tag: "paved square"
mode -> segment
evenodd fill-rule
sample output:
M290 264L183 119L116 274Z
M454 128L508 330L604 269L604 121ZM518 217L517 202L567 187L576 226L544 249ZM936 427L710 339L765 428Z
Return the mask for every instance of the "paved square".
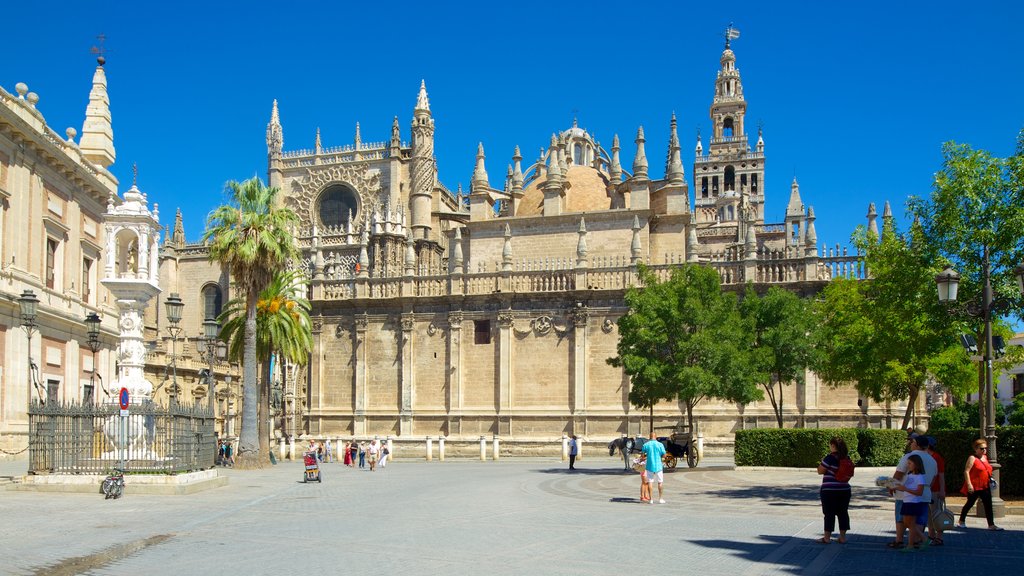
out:
M681 469L666 475L666 505L638 503L639 476L623 472L615 459L588 457L575 473L555 459L507 459L497 462L461 461L397 461L377 473L326 463L323 484L302 484L302 464L288 463L257 472L228 471L230 485L191 496L147 496L132 494L130 479L123 500L105 502L101 495L0 492L0 572L7 574L291 574L299 572L441 574L730 574L972 574L982 565L986 574L1015 574L1024 560L1024 517L1006 517L1001 534L982 530L983 520L969 518L970 530L948 534L946 546L908 554L886 550L883 544L892 537L891 503L873 484L871 471L858 471L851 513L853 529L848 545L813 543L821 529L817 474L805 471L733 470L728 460L711 459L695 470ZM15 464L5 463L7 475Z

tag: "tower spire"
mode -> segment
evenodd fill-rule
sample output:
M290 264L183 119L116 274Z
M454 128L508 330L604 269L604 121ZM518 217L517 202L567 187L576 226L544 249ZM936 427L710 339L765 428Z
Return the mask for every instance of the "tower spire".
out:
M666 166L666 179L675 184L681 183L684 179L684 169L681 161L680 152L680 146L677 131L677 123L675 114L673 113L671 118L670 127L670 138L668 154L668 158Z
M266 142L268 150L268 155L280 155L283 147L283 129L280 121L278 103L274 98L272 106L271 118L266 130Z
M115 162L116 156L114 145L106 77L103 65L103 57L100 56L95 70L79 147L84 157L91 162L107 169Z
M484 192L489 185L488 176L485 167L485 155L483 145L481 141L478 145L478 150L476 158L476 163L471 182L471 193L480 192Z
M620 147L619 138L616 133L613 138L612 149L612 155L609 172L611 183L614 185L618 184L621 180L622 172L620 160Z
M636 153L633 164L634 178L646 179L648 175L648 165L644 146L645 140L642 124L638 129L635 141L637 146Z
M421 80L421 84L418 95L415 110L417 112L430 112L429 101L428 95L425 86L425 80Z

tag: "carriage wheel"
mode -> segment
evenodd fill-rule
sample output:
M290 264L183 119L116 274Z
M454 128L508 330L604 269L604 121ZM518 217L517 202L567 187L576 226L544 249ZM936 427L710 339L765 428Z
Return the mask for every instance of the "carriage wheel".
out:
M691 442L689 445L687 456L687 463L689 468L695 468L698 464L700 459L698 451L695 443Z
M663 459L663 463L666 469L673 470L675 469L678 461L676 457L671 454L667 454Z

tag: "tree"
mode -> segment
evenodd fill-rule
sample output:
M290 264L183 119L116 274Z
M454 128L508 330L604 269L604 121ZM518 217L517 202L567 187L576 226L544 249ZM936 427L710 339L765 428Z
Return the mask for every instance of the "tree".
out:
M270 283L260 294L257 302L256 341L257 357L262 367L262 383L260 387L259 434L260 451L269 450L269 430L262 430L268 421L270 394L270 387L273 380L271 370L272 358L282 359L300 365L305 365L312 347L311 321L309 315L311 306L305 295L309 284L298 270L276 272ZM245 300L233 299L226 306L219 319L223 326L222 337L228 342L229 356L238 362L244 354Z
M824 290L823 298L815 309L815 370L828 384L839 385L853 381L859 393L878 402L905 399L909 402L901 427L909 426L915 403L928 376L932 375L950 389L957 390L969 386L974 374L967 355L957 344L957 332L937 298L933 279L937 271L935 253L922 239L921 228L916 222L909 235L899 234L891 217L884 221L881 242L874 234L861 228L854 235L853 242L864 255L870 278L862 281L843 278L834 279Z
M813 325L808 302L791 292L774 286L761 298L749 283L739 309L751 332L751 365L757 382L763 387L772 405L779 428L783 428L784 386L793 382L802 384L813 353L811 334Z
M754 380L747 353L748 338L738 311L735 294L722 293L717 272L709 267L685 265L672 270L671 277L662 283L647 266L639 265L638 272L641 286L629 288L625 297L629 312L619 319L618 355L607 360L610 365L622 368L631 379L630 402L636 406L649 409L652 431L654 416L653 406L659 401L677 399L686 406L687 421L693 431L693 409L704 398L716 398L745 403L761 398L761 394Z
M218 262L229 271L235 284L241 289L245 302L245 316L243 362L243 407L237 464L241 467L262 467L269 453L258 451L259 440L256 329L257 306L259 294L271 281L274 271L282 269L297 256L298 250L289 230L298 222L294 212L277 204L278 188L267 187L257 177L241 183L233 181L227 183L228 203L217 208L210 214L203 240L209 244L209 260Z

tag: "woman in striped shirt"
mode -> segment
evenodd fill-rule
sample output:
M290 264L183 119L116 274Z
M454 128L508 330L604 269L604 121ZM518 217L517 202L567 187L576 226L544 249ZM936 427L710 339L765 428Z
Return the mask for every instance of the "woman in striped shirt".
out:
M838 516L839 523L839 534L838 541L844 545L846 541L846 534L850 527L850 522L848 510L851 497L851 488L847 478L840 482L836 477L842 462L849 459L848 454L848 448L844 440L837 436L830 439L830 453L823 458L817 469L818 474L823 476L820 492L820 496L824 518L824 536L816 541L823 544L830 544L832 533L835 528L835 521Z

